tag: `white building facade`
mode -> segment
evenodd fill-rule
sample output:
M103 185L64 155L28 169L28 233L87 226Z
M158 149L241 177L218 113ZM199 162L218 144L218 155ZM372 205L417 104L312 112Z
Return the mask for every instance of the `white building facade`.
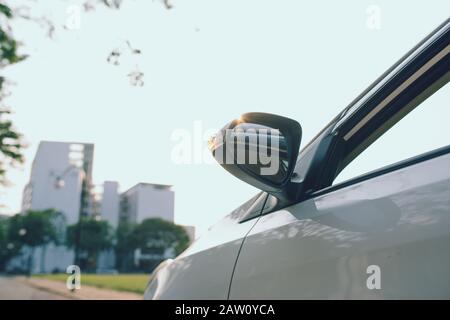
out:
M112 181L105 181L103 185L103 189L101 203L100 211L102 219L107 221L115 230L117 227L119 222L120 202L119 186L118 182Z
M145 183L140 183L125 191L121 196L121 217L133 223L140 223L144 220L150 218L160 218L170 222L174 222L174 205L175 193L171 190L172 186L168 185Z

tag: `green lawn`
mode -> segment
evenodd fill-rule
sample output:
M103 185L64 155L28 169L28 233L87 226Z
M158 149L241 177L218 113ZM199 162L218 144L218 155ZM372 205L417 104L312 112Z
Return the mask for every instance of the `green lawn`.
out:
M101 288L105 288L120 291L126 291L138 293L143 294L146 286L151 276L147 274L119 274L115 275L90 274L81 274L81 285L89 285ZM68 274L50 274L46 275L34 275L33 277L43 278L53 280L59 281L66 282Z

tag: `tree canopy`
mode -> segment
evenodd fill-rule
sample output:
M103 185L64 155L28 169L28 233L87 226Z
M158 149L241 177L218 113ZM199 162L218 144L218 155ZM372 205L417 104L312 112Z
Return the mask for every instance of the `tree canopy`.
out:
M67 247L75 249L77 255L79 254L77 262L82 269L94 270L97 266L98 255L100 251L110 249L113 245L114 234L111 227L107 221L98 220L93 217L84 217L77 223L67 227L66 242ZM79 255L83 253L83 258Z
M91 217L83 217L81 221L73 225L67 227L66 241L68 248L74 248L77 244L77 232L80 232L79 243L78 242L79 249L91 253L95 253L101 250L109 249L113 243L113 233L111 228L107 221L98 220Z
M4 218L0 218L0 270L2 270L9 259L18 254L21 248L20 244L12 242L8 237L8 231L9 219Z
M142 221L142 223L137 226L135 230L135 247L143 249L165 249L172 248L176 256L186 249L189 244L189 237L184 228L180 226L159 218L150 218Z
M17 214L10 218L8 229L8 239L14 243L19 243L31 247L35 247L47 244L51 242L58 243L60 242L62 231L57 228L58 225L57 220L62 218L62 215L58 212L52 209L48 209L42 211L30 210L23 214Z
M14 216L9 218L7 222L6 235L7 249L12 250L7 252L4 263L6 263L6 260L19 253L22 247L26 246L30 248L28 255L28 273L30 273L33 265L34 253L35 247L44 246L50 243L59 244L62 237L63 230L58 227L62 225L60 222L65 219L62 214L52 209L48 209L40 211L34 210L29 210L23 214L17 214Z

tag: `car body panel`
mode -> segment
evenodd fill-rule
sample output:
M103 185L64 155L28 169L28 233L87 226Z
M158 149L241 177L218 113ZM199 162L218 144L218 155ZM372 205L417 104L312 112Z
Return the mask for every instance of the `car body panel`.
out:
M244 242L231 285L230 299L365 299L450 298L450 280L448 273L450 266L450 191L450 153L342 188L261 217ZM369 276L366 269L371 265L379 266L381 273L381 290L369 289L366 282Z

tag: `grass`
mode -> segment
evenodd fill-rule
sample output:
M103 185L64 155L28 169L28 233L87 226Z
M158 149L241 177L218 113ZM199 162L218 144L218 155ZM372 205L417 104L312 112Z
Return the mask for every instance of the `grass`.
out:
M150 277L148 274L109 274L105 275L101 274L81 274L81 285L88 285L100 288L110 289L118 291L125 291L143 294ZM66 282L68 274L47 274L43 275L33 275L33 277L59 281Z

